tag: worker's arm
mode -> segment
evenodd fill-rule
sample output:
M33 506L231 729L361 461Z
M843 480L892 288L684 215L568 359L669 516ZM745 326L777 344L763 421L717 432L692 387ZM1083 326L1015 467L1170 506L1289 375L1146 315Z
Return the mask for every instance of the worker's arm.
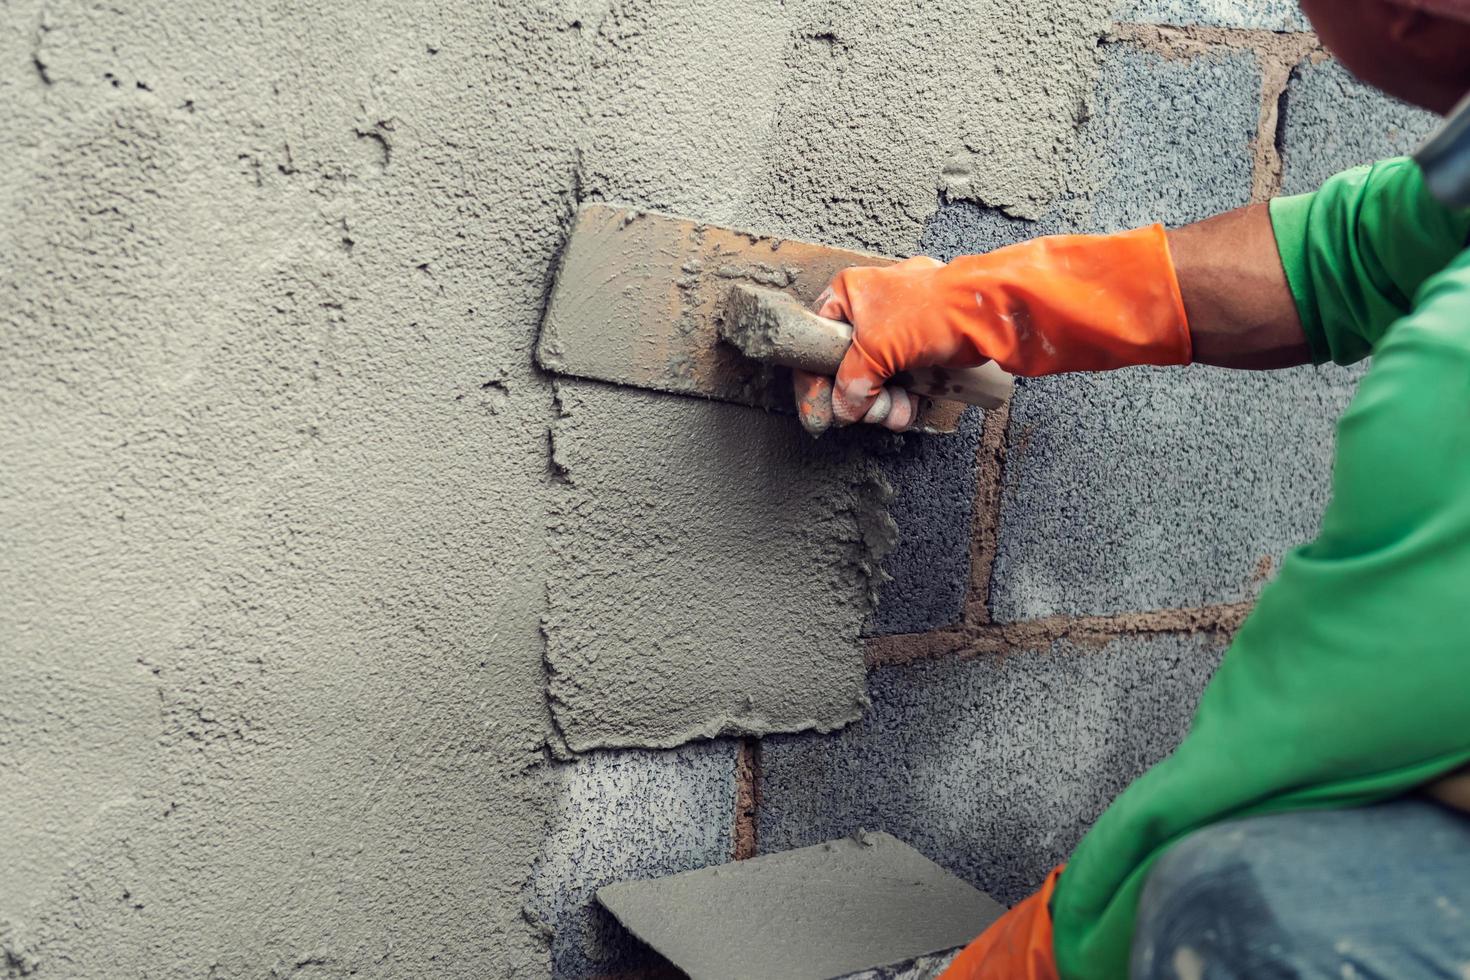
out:
M1072 980L1126 975L1138 897L1153 863L1175 842L1197 829L1228 819L1299 809L1360 806L1408 792L1470 761L1470 702L1464 691L1470 625L1464 608L1470 589L1470 257L1467 253L1418 292L1418 308L1390 326L1374 349L1374 362L1338 427L1332 493L1317 539L1287 555L1278 576L1267 585L1205 692L1183 743L1114 801L1070 858L1053 902L1054 945L1060 975Z
M1274 369L1301 365L1310 361L1310 351L1281 262L1267 205L1253 205L1171 231L1167 236L1186 310L1194 362L1224 367L1248 369Z
M1462 695L1466 647L1470 639L1464 607L1470 584L1470 274L1470 212L1451 212L1434 204L1410 161L1396 160L1339 175L1314 194L1275 200L1268 215L1311 360L1351 362L1373 352L1376 360L1338 429L1332 498L1316 541L1289 554L1213 678L1182 746L1134 784L1102 815L1053 886L1052 918L1043 923L1033 902L1024 905L1033 938L1051 926L1054 975L1073 980L1126 975L1137 899L1154 861L1186 833L1225 819L1292 809L1362 805L1421 787L1449 804L1470 807L1464 779L1442 779L1470 759L1470 702ZM1014 950L1034 958L1037 943L997 944L1014 932L1015 924L973 946L963 978L1019 977ZM1227 313L1221 322L1248 323L1253 317ZM1184 245L1179 264L1195 267Z
M797 376L798 405L809 430L864 419L902 430L916 415L917 401L885 383L904 369L929 366L968 367L990 358L1014 374L1033 376L1070 371L1093 371L1140 364L1169 365L1197 362L1243 368L1273 368L1305 363L1310 356L1275 245L1267 207L1258 205L1169 232L1158 225L1118 234L1050 236L943 264L923 256L886 268L853 268L838 275L818 302L818 313L853 323L855 341L834 382L804 373Z
M1154 861L1186 834L1222 820L1296 809L1363 805L1430 785L1470 760L1470 703L1464 696L1465 654L1470 635L1464 604L1470 581L1470 214L1433 203L1411 161L1395 160L1341 174L1313 194L1273 201L1271 214L1282 260L1314 361L1351 362L1372 353L1375 361L1338 426L1331 500L1316 540L1290 553L1243 626L1205 693L1184 743L1113 802L1072 856L1054 898L1054 946L1060 975L1070 980L1126 974L1137 899ZM1455 803L1454 784L1440 784L1439 797Z
M1144 364L1202 363L1239 368L1270 368L1329 361L1349 364L1367 355L1390 323L1410 310L1412 296L1465 242L1466 216L1435 205L1411 160L1395 159L1337 176L1319 192L1234 211L1166 234L1156 228L1105 236L1052 236L945 264L917 258L886 269L850 269L835 278L818 311L853 322L856 344L837 375L835 392L826 380L800 374L796 382L804 421L811 430L862 419L872 406L893 405L885 424L900 429L912 419L916 402L906 397L882 398L882 383L906 367L937 365L969 366L989 358L1016 374L1033 375Z

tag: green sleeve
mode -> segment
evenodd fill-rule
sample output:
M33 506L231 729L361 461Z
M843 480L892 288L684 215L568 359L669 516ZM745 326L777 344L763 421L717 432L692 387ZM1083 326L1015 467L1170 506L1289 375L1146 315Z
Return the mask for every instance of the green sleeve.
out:
M1470 212L1445 209L1429 195L1419 168L1409 158L1397 158L1337 174L1314 193L1272 200L1270 212L1278 248L1315 362L1353 363L1371 354L1391 323L1411 310L1418 292L1429 277L1442 269L1465 247L1470 233Z
M1331 498L1317 539L1287 554L1278 577L1267 585L1200 700L1190 731L1175 752L1131 785L1098 820L1070 859L1053 896L1054 948L1064 980L1098 980L1126 976L1137 904L1153 864L1176 842L1197 829L1226 820L1275 812L1363 805L1402 794L1470 761L1470 616L1466 610L1470 589L1470 250L1416 287L1412 311L1375 335L1374 361L1338 426ZM1350 289L1333 279L1331 305L1353 330L1324 336L1362 338L1388 301L1378 288ZM1380 277L1395 257L1377 253L1370 263L1361 247L1344 251Z

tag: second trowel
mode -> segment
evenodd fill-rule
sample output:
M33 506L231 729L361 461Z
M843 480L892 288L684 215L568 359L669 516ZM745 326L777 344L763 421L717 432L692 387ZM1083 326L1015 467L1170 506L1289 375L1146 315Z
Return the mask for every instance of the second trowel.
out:
M700 222L601 204L580 207L555 279L538 340L537 360L548 371L655 390L791 412L792 393L780 368L797 367L821 373L834 373L851 340L849 325L817 316L806 309L836 273L849 266L893 264L887 257L726 229ZM928 400L920 415L920 429L952 432L965 403L996 408L1010 396L1012 377L992 363L969 369L915 371L897 380Z

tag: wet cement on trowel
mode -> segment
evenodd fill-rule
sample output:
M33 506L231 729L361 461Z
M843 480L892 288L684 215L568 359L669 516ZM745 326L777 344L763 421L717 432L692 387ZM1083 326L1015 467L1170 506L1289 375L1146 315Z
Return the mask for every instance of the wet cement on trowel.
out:
M889 834L858 832L855 836L801 849L649 881L624 882L601 888L597 899L635 934L696 980L755 977L820 980L905 961L965 944L1005 912L1002 906Z
M575 751L616 746L666 747L717 734L834 729L857 718L866 702L861 627L875 600L881 559L894 544L895 528L884 507L888 495L869 456L885 437L855 432L815 442L789 417L713 402L692 415L683 400L592 382L558 382L559 417L553 429L553 456L562 483L551 516L552 559L545 624L549 691L555 718L568 746Z

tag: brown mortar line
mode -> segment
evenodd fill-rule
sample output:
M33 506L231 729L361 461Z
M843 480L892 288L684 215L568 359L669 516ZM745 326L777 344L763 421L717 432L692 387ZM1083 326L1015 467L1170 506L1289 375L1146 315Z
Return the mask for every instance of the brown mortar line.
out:
M1199 607L1132 612L1100 616L1055 616L1013 623L979 625L968 628L877 638L868 641L866 659L868 669L936 659L965 659L1027 651L1042 651L1061 639L1088 646L1100 647L1116 639L1143 635L1215 633L1233 636L1253 607L1253 601Z
M1281 101L1294 68L1308 57L1326 57L1325 52L1314 33L1256 29L1116 23L1104 40L1128 42L1169 58L1193 58L1218 48L1251 50L1256 56L1263 76L1257 131L1251 143L1253 161L1250 203L1263 203L1280 192L1283 174L1283 165L1277 140Z
M998 547L998 531L1001 497L1007 449L1007 434L1010 416L1010 401L1000 407L986 412L976 456L976 487L972 502L972 529L970 539L969 576L961 622L966 627L975 627L990 622L989 602L994 563Z
M758 815L760 799L760 772L761 744L758 738L742 738L739 744L736 761L736 794L733 827L733 860L744 860L756 856L758 845Z

